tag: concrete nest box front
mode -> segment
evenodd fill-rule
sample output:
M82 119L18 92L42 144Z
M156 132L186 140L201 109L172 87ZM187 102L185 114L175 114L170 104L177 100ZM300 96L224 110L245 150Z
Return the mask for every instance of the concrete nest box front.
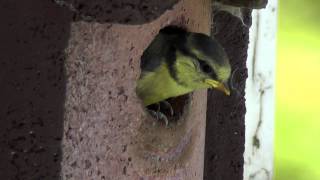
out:
M188 180L207 179L241 179L243 174L244 128L245 101L244 96L245 81L247 77L246 56L248 41L248 28L251 24L249 5L261 8L267 0L257 0L258 4L236 4L242 21L225 12L223 8L211 8L211 0L52 0L48 1L38 0L25 1L11 0L1 2L0 9L2 20L0 48L0 73L4 78L0 78L1 91L0 96L0 134L0 178L5 179L66 179L70 180L95 179L107 180L112 179L184 179ZM136 87L140 72L140 60L143 53L161 29L172 25L185 28L189 31L209 34L213 24L212 34L224 48L230 60L231 66L238 69L235 73L234 85L239 91L238 96L232 95L228 98L212 91L201 90L169 100L178 116L173 118L173 125L154 124L155 120L147 113L136 93ZM228 6L238 2L253 2L238 0L219 0L220 4L225 2ZM206 153L204 148L206 127ZM204 153L206 161L204 166Z
M78 179L98 179L105 177L112 179L138 179L144 177L178 177L178 179L202 179L203 173L203 166L206 105L206 91L197 91L190 95L189 107L193 110L185 114L183 122L179 125L169 128L152 125L150 117L145 111L135 91L136 83L140 73L140 58L143 52L157 34L161 28L170 25L184 27L191 31L209 34L210 30L210 0L183 0L172 6L176 1L166 1L166 6L172 7L156 19L146 24L136 25L130 25L114 23L105 23L110 21L99 19L86 21L77 20L71 24L71 32L68 46L66 52L67 56L66 67L67 80L64 131L63 145L62 172L64 178L71 177ZM158 2L154 1L154 5L163 6ZM143 7L138 10L143 14ZM93 166L85 166L89 164L96 164ZM70 166L76 162L77 166ZM153 1L148 1L151 6ZM120 4L116 0L114 4ZM130 18L135 18L134 14ZM122 18L119 22L123 22Z
M94 22L105 23L130 24L141 24L148 23L156 19L162 15L166 11L173 8L174 5L180 1L178 0L116 0L89 0L91 1L83 0L55 0L56 3L67 8L74 13L74 20L82 20Z

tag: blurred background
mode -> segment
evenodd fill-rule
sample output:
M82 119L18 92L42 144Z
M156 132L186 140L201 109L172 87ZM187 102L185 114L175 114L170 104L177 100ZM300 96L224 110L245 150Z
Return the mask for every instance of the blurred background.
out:
M279 0L279 15L277 41L277 68L276 75L277 79L276 86L276 121L275 166L275 173L274 180L320 180L320 81L320 0L314 0L302 1L300 0Z

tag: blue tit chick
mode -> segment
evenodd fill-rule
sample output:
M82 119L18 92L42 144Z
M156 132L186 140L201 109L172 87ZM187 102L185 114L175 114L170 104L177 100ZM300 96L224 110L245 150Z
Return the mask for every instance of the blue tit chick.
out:
M231 72L229 60L223 48L216 40L209 36L204 34L186 31L177 27L170 26L160 30L159 33L144 52L141 58L141 74L137 84L136 91L145 106L161 102L169 98L180 96L200 89L212 88L223 92L227 95L230 95L230 91L227 85Z

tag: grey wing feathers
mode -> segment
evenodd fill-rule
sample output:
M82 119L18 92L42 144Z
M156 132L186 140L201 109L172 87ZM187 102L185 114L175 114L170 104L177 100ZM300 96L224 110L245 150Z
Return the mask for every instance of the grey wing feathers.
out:
M164 34L158 34L156 37L149 46L144 52L141 58L141 62L140 66L142 71L152 71L162 64L161 63L163 57L164 59L168 50L168 41Z

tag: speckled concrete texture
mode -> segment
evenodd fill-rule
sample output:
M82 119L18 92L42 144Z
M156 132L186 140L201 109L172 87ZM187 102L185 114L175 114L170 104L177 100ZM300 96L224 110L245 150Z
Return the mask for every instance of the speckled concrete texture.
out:
M246 10L244 21L244 24L237 18L226 12L212 12L215 13L213 26L215 27L212 32L217 40L223 45L230 59L233 74L232 79L233 90L230 97L225 96L221 93L213 91L208 91L207 123L206 132L205 164L204 173L204 180L243 180L243 159L245 135L245 125L244 121L246 111L244 94L245 84L247 76L247 71L246 64L249 35L249 28L251 25L251 10Z
M64 72L64 50L67 46L70 28L71 14L50 1L40 0L21 1L19 0L1 0L0 5L0 107L0 179L5 180L15 180L20 179L27 180L44 179L48 180L59 179L60 173L60 165L62 157L61 150L61 141L63 133L63 118L65 95L66 80Z
M4 0L0 3L0 172L0 179L15 179L32 180L37 179L53 180L63 179L78 180L159 179L202 179L203 174L206 103L206 91L199 91L192 94L190 103L186 105L187 111L176 126L165 127L157 125L144 111L135 93L135 83L139 75L139 62L141 54L161 28L172 24L182 26L191 31L210 33L210 0L169 0L165 2L156 0L148 1L118 1L32 0L28 1ZM218 93L209 92L207 128L205 174L207 179L238 179L242 177L244 129L243 113L245 112L243 95L244 83L246 76L245 62L247 41L247 30L235 19L223 13L215 17L216 36L225 47L231 59L233 67L239 67L235 74L234 85L240 92L240 96L231 96L231 100ZM143 25L119 25L119 23L138 24Z
M180 0L116 0L60 0L53 0L58 4L68 9L74 13L73 16L75 20L84 20L94 22L106 23L107 22L111 23L132 24L141 24L149 22L156 19L161 15L167 10L172 8Z
M90 179L190 179L202 179L203 173L204 136L206 108L206 91L195 92L191 97L191 102L187 107L188 111L176 126L169 127L154 125L153 121L144 110L135 92L136 81L139 76L139 61L143 51L162 27L173 24L185 27L189 30L199 32L210 33L210 0L197 1L193 0L183 0L156 20L148 24L132 26L79 21L72 23L69 44L66 50L67 57L66 64L66 74L67 78L63 136L62 147L63 154L62 159L62 175L63 179L85 180Z

